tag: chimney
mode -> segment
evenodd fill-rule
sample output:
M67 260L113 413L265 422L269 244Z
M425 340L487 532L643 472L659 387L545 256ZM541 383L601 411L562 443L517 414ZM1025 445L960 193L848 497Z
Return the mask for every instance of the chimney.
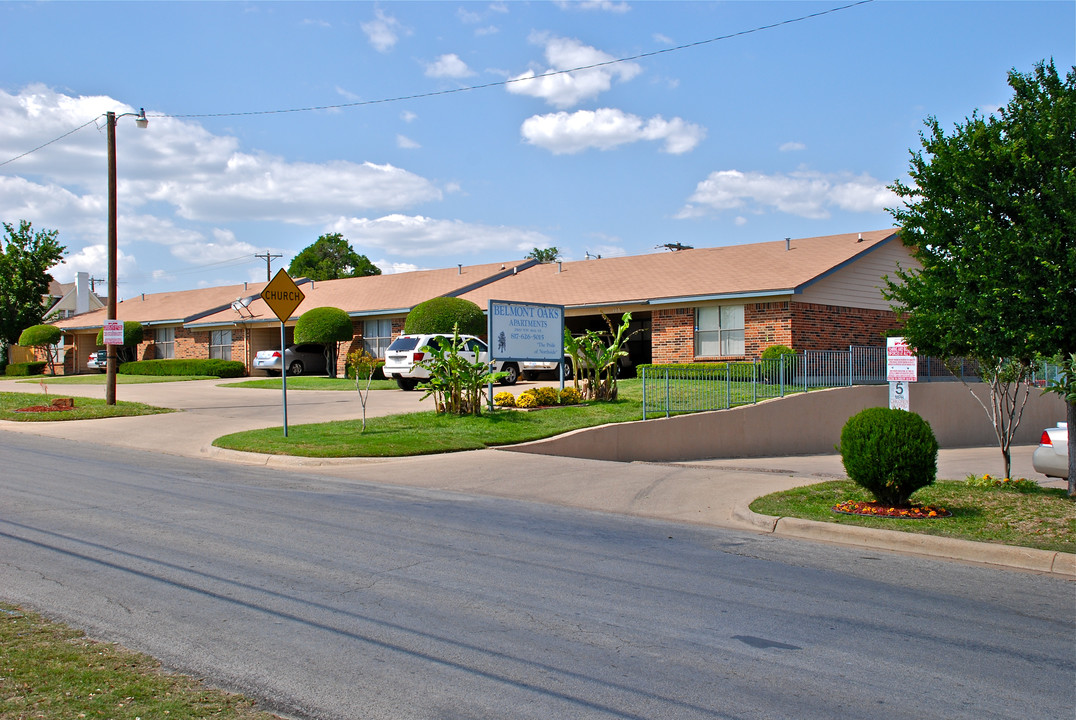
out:
M462 273L462 264L458 264L458 273L456 274L461 275Z
M558 266L558 273L562 272L562 262L560 261L559 260L557 264Z
M785 240L786 244L786 251L790 251L790 238L786 236Z
M863 237L862 233L859 233L857 242L863 242Z
M75 314L81 314L89 311L89 276L87 272L76 272L76 283Z

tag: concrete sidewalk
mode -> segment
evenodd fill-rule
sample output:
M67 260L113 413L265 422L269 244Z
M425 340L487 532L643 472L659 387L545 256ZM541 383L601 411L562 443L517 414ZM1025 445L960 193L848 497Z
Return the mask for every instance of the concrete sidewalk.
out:
M845 476L839 456L827 455L771 458L719 459L669 463L628 463L487 450L405 458L377 459L321 459L234 452L211 447L216 436L248 429L282 425L281 391L218 387L232 381L216 380L117 386L117 398L177 409L181 412L150 416L42 423L0 422L0 429L147 451L288 468L354 482L402 485L562 505L605 512L771 533L791 537L869 547L1056 574L1076 580L1076 555L833 524L756 515L747 508L753 500L767 494ZM362 417L357 393L340 391L289 391L288 396L288 425ZM939 454L939 478L961 479L970 474L1002 474L1001 454L997 448L942 449ZM380 391L371 393L366 416L370 417L428 408L418 392ZM1013 476L1043 479L1031 467L1032 445L1013 448ZM53 385L52 395L104 397L103 385ZM0 380L0 391L39 392L37 384ZM1052 481L1043 484L1064 487L1063 483Z

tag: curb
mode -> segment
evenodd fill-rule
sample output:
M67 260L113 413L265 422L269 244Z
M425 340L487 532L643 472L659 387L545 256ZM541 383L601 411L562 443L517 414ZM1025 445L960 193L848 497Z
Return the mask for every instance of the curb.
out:
M746 508L737 508L732 515L736 520L756 530L784 537L869 547L879 549L982 564L1049 574L1076 581L1076 554L980 542L896 531L835 524L790 517L776 517L758 514Z

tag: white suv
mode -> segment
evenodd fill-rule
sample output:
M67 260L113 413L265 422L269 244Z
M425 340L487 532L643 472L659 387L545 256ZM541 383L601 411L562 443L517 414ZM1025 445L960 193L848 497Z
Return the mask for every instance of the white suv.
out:
M425 349L451 345L452 336L432 334L404 334L395 339L386 350L384 372L386 378L395 379L399 387L406 391L414 390L420 380L428 379L430 375L428 370L418 363L430 358L430 353ZM488 348L481 339L468 335L459 335L460 339L465 343L466 350L459 354L472 362L489 362ZM498 383L504 385L514 385L519 377L519 366L514 362L497 361L494 365L493 371L506 373Z

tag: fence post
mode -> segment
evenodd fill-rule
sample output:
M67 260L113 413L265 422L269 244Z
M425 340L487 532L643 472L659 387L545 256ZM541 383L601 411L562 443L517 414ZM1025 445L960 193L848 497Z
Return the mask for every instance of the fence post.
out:
M642 420L646 421L647 399L647 394L646 390L647 382L647 368L643 366L642 371Z
M760 365L761 361L758 357L753 360L753 375L752 379L753 399L753 404L757 404L758 400L758 385L761 369Z
M670 390L669 385L669 371L667 367L665 370L665 410L666 418L670 418L670 399L669 394Z

